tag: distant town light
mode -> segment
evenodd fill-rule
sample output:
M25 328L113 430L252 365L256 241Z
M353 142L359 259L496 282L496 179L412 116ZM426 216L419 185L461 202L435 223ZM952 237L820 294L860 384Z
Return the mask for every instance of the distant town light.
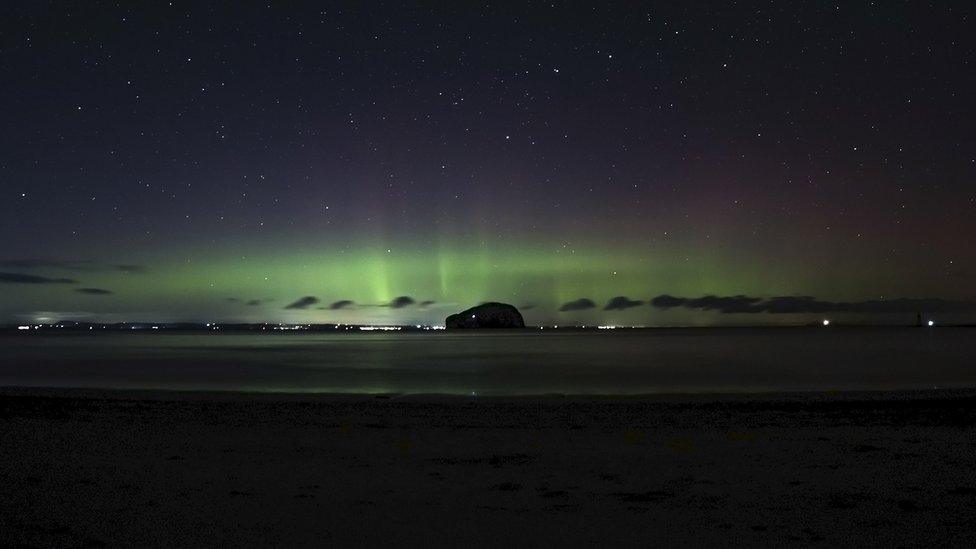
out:
M931 327L935 325L935 322L933 320L929 320L927 323L928 326Z
M31 328L30 326L22 325L17 327L18 330L28 330Z
M830 320L826 319L824 319L823 322L823 326L825 326L825 327L830 325Z

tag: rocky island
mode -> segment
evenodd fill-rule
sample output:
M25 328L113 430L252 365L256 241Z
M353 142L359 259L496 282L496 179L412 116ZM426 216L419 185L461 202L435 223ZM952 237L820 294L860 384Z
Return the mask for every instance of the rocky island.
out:
M518 309L512 305L498 302L487 302L446 317L445 323L446 329L513 329L525 327L524 319Z

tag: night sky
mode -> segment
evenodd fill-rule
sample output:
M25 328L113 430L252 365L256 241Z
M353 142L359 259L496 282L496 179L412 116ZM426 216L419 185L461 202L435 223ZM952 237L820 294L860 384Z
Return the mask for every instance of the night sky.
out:
M807 2L556 4L412 4L264 2L30 2L4 2L0 18L0 320L186 320L322 322L441 322L446 314L491 299L521 306L529 323L708 324L801 322L833 313L859 319L900 319L916 310L976 318L976 128L976 37L972 4L963 2Z

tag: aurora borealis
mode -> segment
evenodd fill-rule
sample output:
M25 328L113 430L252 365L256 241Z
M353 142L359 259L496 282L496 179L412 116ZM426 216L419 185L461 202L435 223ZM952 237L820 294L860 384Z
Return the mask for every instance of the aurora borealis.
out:
M685 306L666 308L650 305L656 296L812 296L831 303L916 299L974 301L976 209L972 6L875 3L658 6L448 5L197 3L175 1L129 6L110 3L11 3L0 8L0 71L3 132L0 136L0 321L104 320L392 323L439 323L447 314L490 299L523 307L527 323L609 323L632 325L784 323L819 317L817 313L726 312ZM871 316L852 307L839 311L865 320ZM594 307L559 309L584 298ZM964 304L946 308L965 320Z

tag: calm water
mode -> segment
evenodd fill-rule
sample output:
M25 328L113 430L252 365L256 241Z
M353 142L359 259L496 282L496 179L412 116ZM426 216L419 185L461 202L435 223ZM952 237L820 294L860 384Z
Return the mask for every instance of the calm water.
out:
M0 385L331 392L359 392L487 394L712 392L931 388L936 387L976 387L976 329L781 328L777 329L688 329L576 333L497 333L240 335L180 334L12 335L0 337Z

